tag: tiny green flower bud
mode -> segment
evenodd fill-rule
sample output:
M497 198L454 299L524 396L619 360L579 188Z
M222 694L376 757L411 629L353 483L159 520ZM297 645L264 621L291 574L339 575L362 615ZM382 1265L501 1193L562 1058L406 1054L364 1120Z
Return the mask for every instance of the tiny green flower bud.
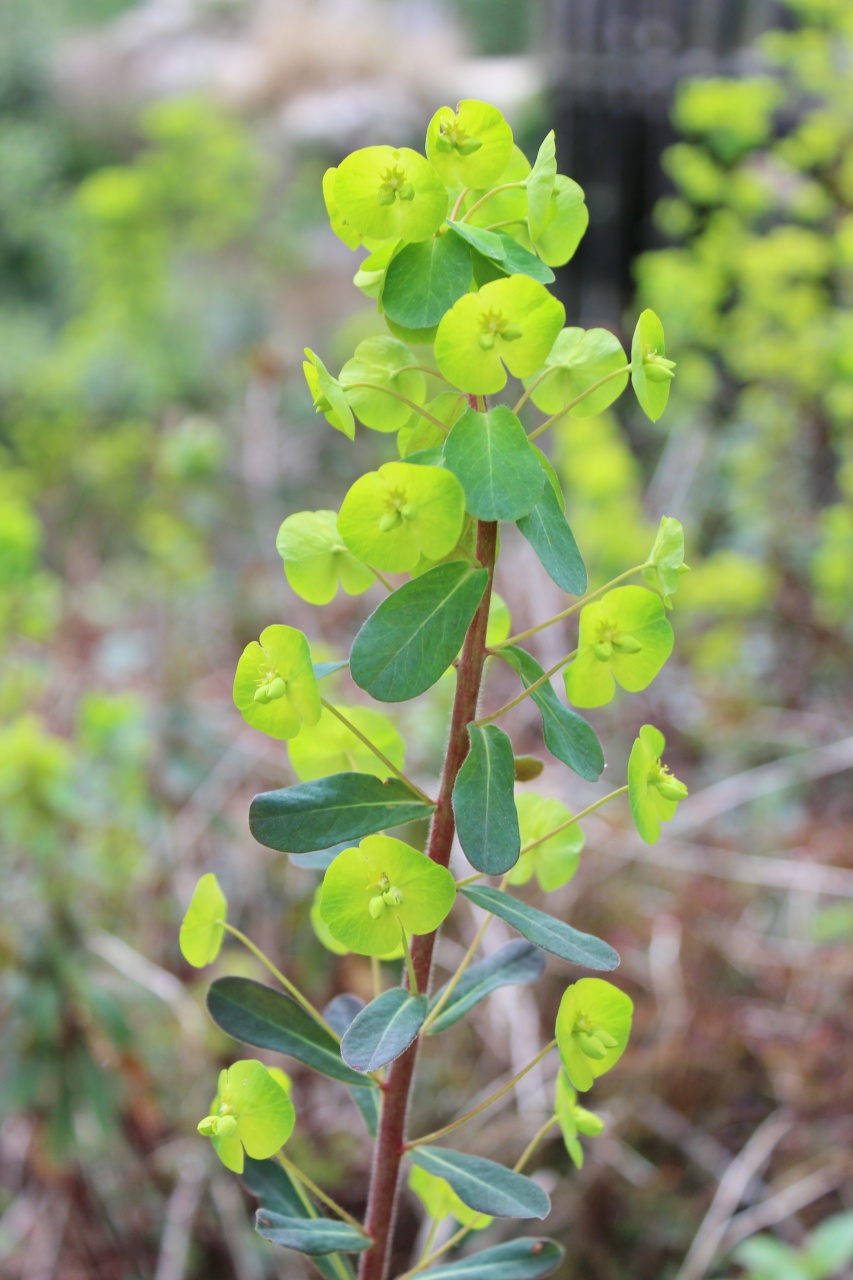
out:
M379 528L381 532L386 533L391 531L400 525L401 521L401 516L399 511L389 511L381 516L379 522Z
M687 798L688 794L688 788L677 778L671 777L663 777L654 784L662 798L671 801L679 802Z
M399 189L399 193L401 200L410 201L414 199L415 193L413 185L409 182L404 182Z
M383 915L386 909L386 904L382 895L376 895L369 900L368 909L372 919L377 920Z
M482 350L487 351L492 350L495 345L495 334L491 332L480 333L478 340L479 345Z
M601 1043L607 1049L611 1049L616 1047L618 1043L617 1039L603 1027L597 1026L594 1030L593 1034Z
M217 1129L218 1118L213 1116L208 1116L197 1125L197 1132L203 1136L212 1136L216 1133Z
M523 336L521 328L517 324L510 323L505 326L500 335L504 341L515 341Z
M382 894L383 901L389 906L400 906L403 902L403 894L397 887L392 886Z
M575 1035L582 1051L586 1057L596 1060L600 1060L606 1057L606 1050L600 1039L595 1035L578 1030L576 1030Z
M395 191L387 185L382 185L377 192L377 203L381 206L389 206L394 204L395 200Z
M284 696L286 692L286 683L281 676L277 675L267 684L268 701L276 700Z
M641 651L642 646L632 635L624 635L613 641L613 648L618 652L622 654L635 654Z
M270 702L269 688L268 684L263 684L257 688L253 696L253 701L264 705Z
M473 154L481 148L482 143L479 139L471 137L463 139L455 144L456 150L461 156L468 156Z
M603 662L609 661L612 656L613 650L613 645L609 642L606 641L602 642L597 642L591 645L596 658Z
M401 514L404 519L413 520L417 518L419 512L419 508L417 504L408 502L401 508Z
M605 1126L600 1116L576 1105L573 1109L573 1118L580 1134L592 1137L600 1135Z
M213 1135L220 1138L226 1138L231 1136L237 1132L238 1128L238 1121L234 1115L225 1115L213 1118Z
M644 368L647 379L651 382L663 383L674 378L675 363L658 354L644 357Z
M447 136L440 131L435 140L435 145L437 150L443 153L450 153L453 149L453 145Z

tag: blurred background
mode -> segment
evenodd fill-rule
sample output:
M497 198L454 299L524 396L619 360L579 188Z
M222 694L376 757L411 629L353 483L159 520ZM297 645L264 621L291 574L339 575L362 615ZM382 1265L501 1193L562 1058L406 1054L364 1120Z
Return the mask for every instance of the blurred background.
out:
M279 522L293 510L336 507L355 474L390 458L394 439L362 430L351 448L315 417L299 366L308 344L335 370L381 322L350 282L357 261L328 229L319 186L323 170L354 147L384 141L420 147L432 111L463 96L494 101L528 153L556 126L559 167L586 188L591 230L556 285L572 323L613 328L626 344L643 305L660 313L679 372L664 419L653 427L627 396L604 418L567 420L548 443L594 585L646 555L662 513L684 521L691 569L675 600L676 654L650 690L593 713L617 786L638 725L651 721L667 734L669 762L693 793L656 847L641 845L619 805L587 822L588 850L558 909L621 951L620 983L637 1002L636 1032L622 1064L591 1096L609 1124L576 1173L557 1138L541 1147L539 1175L555 1199L547 1230L568 1246L558 1280L700 1280L704 1276L799 1280L849 1275L853 1111L850 990L853 965L851 586L853 579L853 8L848 0L182 0L0 0L0 1020L0 1273L11 1280L297 1280L304 1263L253 1235L251 1203L196 1133L221 1066L239 1056L204 1014L206 981L179 958L177 927L198 875L216 871L237 922L319 1001L370 982L362 961L325 952L307 925L317 875L253 844L245 820L251 794L292 781L285 748L244 726L229 697L237 654L266 624L283 620L309 631L318 657L343 654L372 602L347 597L318 612L289 592L274 545ZM465 1108L473 1068L507 1078L549 1030L568 975L555 961L537 1003L526 990L496 994L421 1069L416 1128L437 1100L448 1115ZM356 1212L368 1162L347 1099L296 1074L295 1159ZM548 1110L547 1078L532 1074L480 1131L467 1128L468 1149L512 1161ZM561 608L560 593L508 537L498 585L518 629ZM413 772L427 779L440 764L449 691L440 685L430 705L403 706ZM550 766L535 787L580 809L592 796L578 780ZM476 925L461 912L438 957L451 969ZM571 649L571 631L553 628L536 639L543 664ZM518 749L539 749L537 722L524 709L511 724ZM227 946L216 972L257 973L246 956ZM402 1234L417 1236L415 1204L405 1201ZM334 696L357 697L342 677Z

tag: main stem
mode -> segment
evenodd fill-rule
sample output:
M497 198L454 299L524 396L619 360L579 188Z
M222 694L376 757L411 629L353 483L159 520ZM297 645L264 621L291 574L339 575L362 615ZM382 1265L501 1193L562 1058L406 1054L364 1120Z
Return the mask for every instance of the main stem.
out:
M476 556L490 576L483 597L466 636L457 673L457 684L445 763L427 850L428 857L443 867L448 866L455 830L452 795L455 780L469 750L468 724L475 719L486 652L485 643L496 551L497 523L479 521ZM394 1230L400 1165L405 1150L408 1104L419 1044L418 1040L391 1065L385 1084L381 1118L375 1147L365 1229L375 1243L361 1255L358 1280L385 1280ZM427 993L436 933L413 938L412 961L419 991Z

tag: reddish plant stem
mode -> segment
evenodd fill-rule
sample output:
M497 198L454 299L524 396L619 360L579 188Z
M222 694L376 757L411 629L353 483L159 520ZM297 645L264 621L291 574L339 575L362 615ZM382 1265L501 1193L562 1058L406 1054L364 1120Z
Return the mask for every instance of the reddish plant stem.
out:
M427 848L428 856L443 867L448 866L455 830L452 800L453 784L469 750L467 726L476 716L485 655L485 643L496 551L497 523L480 521L478 525L477 558L489 574L488 583L465 640L457 674L457 684L447 750L438 799ZM408 1107L419 1043L417 1039L408 1051L392 1063L385 1083L381 1119L375 1147L365 1230L375 1243L360 1258L359 1280L385 1280L394 1231L400 1164L405 1148ZM412 961L420 992L428 991L436 933L413 938Z

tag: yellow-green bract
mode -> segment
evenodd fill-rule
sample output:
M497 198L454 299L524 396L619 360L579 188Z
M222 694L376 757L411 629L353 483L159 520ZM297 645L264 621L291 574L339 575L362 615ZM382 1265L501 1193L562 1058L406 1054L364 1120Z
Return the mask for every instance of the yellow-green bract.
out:
M652 725L643 725L632 747L627 770L630 809L639 834L646 843L654 843L659 839L661 822L667 822L674 816L679 802L687 797L687 787L671 774L660 758L666 745L663 734Z
M283 1083L283 1072L276 1078L265 1065L255 1060L241 1060L220 1072L216 1097L211 1104L210 1114L198 1124L198 1131L209 1137L222 1163L233 1172L242 1173L244 1165L244 1152L253 1159L262 1160L275 1155L291 1135L295 1121L294 1109Z
M433 235L445 218L448 207L448 194L437 174L425 157L410 149L385 146L371 146L352 153L338 166L332 198L339 214L360 237L374 237L381 240L397 238L412 242L424 240Z
M314 727L306 728L287 747L293 769L299 781L308 781L328 775L353 771L371 774L384 779L394 772L354 734L352 730L329 710L324 708L319 722ZM389 718L372 708L356 706L336 708L399 769L403 768L406 744Z
M584 835L579 825L572 823L562 830L537 844L520 858L509 874L509 884L526 884L534 874L541 888L547 892L563 886L573 877L579 864L580 852L584 844ZM557 800L543 797L531 792L524 792L514 797L518 814L522 848L537 841L562 824L571 822L571 812Z
M566 1149L575 1166L579 1169L583 1166L584 1155L582 1147L578 1139L578 1133L587 1136L597 1136L604 1130L604 1121L597 1115L577 1104L577 1095L566 1074L561 1067L556 1080L555 1089L555 1112Z
M633 335L631 357L631 378L635 393L643 410L652 421L657 421L663 412L668 399L670 382L674 376L675 363L665 358L664 334L662 324L654 312L648 309L641 313Z
M481 1230L489 1226L493 1221L492 1217L471 1209L463 1202L444 1179L430 1173L426 1170L413 1165L408 1178L408 1186L419 1198L429 1216L439 1222L449 1216L453 1217L461 1224L475 1230Z
M321 704L307 639L302 632L284 625L268 626L261 634L259 642L249 642L239 660L233 686L234 701L247 723L274 738L282 740L293 738L298 734L303 723L314 726L320 719Z
M197 968L205 967L216 959L220 951L224 935L224 924L227 913L227 901L214 874L208 873L200 877L182 922L179 935L179 946L184 959L191 965Z
M471 394L490 394L503 389L507 379L505 367L516 377L523 378L536 372L548 355L565 319L565 308L542 284L525 275L513 275L485 284L479 291L461 297L440 321L435 340L435 357L440 370L454 385Z
M511 129L498 109L484 102L473 99L462 99L455 110L447 106L438 109L429 124L426 137L426 153L434 168L448 187L486 188L498 181L505 169L512 153L513 137Z
M442 923L452 907L456 893L453 877L449 872L403 841L382 834L364 838L359 846L343 850L332 862L325 875L321 903L321 914L336 939L358 954L382 956L392 951L400 941L402 929L413 935L431 933Z
M633 1004L628 996L606 980L595 978L583 978L568 988L561 1001L556 1020L556 1035L561 1062L572 1085L581 1092L591 1088L594 1079L607 1072L620 1058L627 1044L631 1027Z
M684 536L682 527L679 521L673 517L663 516L650 554L643 571L643 576L648 583L660 593L667 608L671 607L671 597L677 589L681 575L689 571L689 567L684 564Z
M603 705L613 698L616 682L631 693L642 690L653 680L671 653L674 633L665 616L665 607L660 597L642 588L630 586L614 589L581 610L577 659L565 670L566 697L577 707L594 707Z
M323 413L329 423L350 439L354 439L355 425L352 412L339 382L331 376L320 358L308 348L304 348L307 359L302 366L316 412Z
M365 592L375 580L375 575L346 548L338 531L336 514L332 511L298 512L286 518L280 527L276 540L276 547L283 560L285 574L292 589L302 598L315 605L325 605L335 597L339 584L347 594L356 595Z
M399 572L413 569L422 555L433 561L441 559L454 549L461 533L465 514L465 494L454 474L442 468L400 462L386 464L356 481L346 495L338 518L337 527L346 545L357 557L381 570Z
M425 380L423 374L410 366L417 364L414 354L404 343L393 337L378 336L359 342L352 358L345 363L340 374L340 385L344 388L347 400L358 418L365 426L381 432L397 431L410 420L413 411L411 407L396 397L401 396L415 404L422 404L425 397Z
M627 361L619 340L605 328L586 330L575 327L562 329L544 363L547 374L541 378L541 371L533 378L525 378L525 385L531 387L531 401L544 412L552 415L562 410L600 380L620 369L626 370L623 376L609 378L598 390L588 395L570 411L574 417L594 416L602 412L623 392L628 380Z

